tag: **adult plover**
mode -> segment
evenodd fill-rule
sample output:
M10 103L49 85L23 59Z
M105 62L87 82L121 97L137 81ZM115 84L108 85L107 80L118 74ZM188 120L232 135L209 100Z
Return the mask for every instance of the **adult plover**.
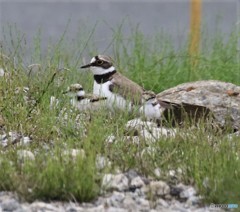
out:
M96 110L102 107L106 102L107 97L103 97L92 94L86 94L81 84L75 83L77 84L73 84L68 87L67 91L63 92L66 94L72 97L71 102L72 105L81 111L92 110Z
M139 112L144 114L146 118L151 119L161 119L161 113L167 109L171 108L172 104L169 102L164 102L159 100L155 98L156 96L154 92L145 90L144 88L119 73L114 66L113 61L109 56L101 55L97 55L91 59L90 63L81 67L82 68L90 68L94 76L93 94L107 98L107 104L110 108L114 108L114 106L121 109L131 111L136 107L139 109Z
M140 105L144 102L142 97L144 93L148 93L148 95L152 97L156 95L150 91L149 92L144 89L140 86L134 82L117 72L115 67L114 67L112 59L110 57L103 55L99 55L92 58L90 64L85 65L80 68L88 68L89 66L94 76L94 80L93 93L97 95L107 97L108 107L109 105L111 109L114 105L121 109L127 109L130 111L134 105Z

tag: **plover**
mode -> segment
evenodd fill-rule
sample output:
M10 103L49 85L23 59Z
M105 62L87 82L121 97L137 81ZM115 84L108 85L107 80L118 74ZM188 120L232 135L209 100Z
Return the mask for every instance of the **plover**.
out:
M131 112L132 107L137 105L139 106L144 103L143 94L147 95L151 98L155 96L155 93L151 91L147 91L136 83L127 78L119 73L116 69L111 58L107 56L103 55L99 55L92 58L90 63L81 67L82 68L87 68L89 67L92 72L94 76L93 94L105 97L107 97L108 106L111 108L115 106L121 109L126 109Z
M102 107L106 102L107 97L103 97L92 94L86 94L81 84L75 83L77 84L73 84L68 87L67 91L63 92L68 95L72 97L71 102L72 105L81 111L92 110L96 110Z

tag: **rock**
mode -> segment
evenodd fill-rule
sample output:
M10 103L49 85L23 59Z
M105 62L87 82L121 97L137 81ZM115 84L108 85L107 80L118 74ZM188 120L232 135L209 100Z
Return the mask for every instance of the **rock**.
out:
M107 143L112 143L116 141L116 137L113 135L111 135L109 136L105 139L106 144Z
M56 107L59 105L59 101L55 96L51 96L50 99L50 109L58 108Z
M154 181L150 182L149 186L149 190L153 196L160 196L160 197L170 194L170 188L167 183L166 183L162 181Z
M166 208L170 207L169 206L168 202L160 198L159 197L156 201L156 205L158 205L162 206Z
M4 133L0 135L0 145L4 147L6 147L8 144L7 134Z
M169 176L174 177L176 176L176 171L174 170L169 170Z
M215 122L222 127L232 126L233 129L240 130L240 86L229 83L213 80L208 80L204 81L200 81L185 83L169 89L162 92L157 95L157 98L166 101L172 102L177 104L188 103L186 104L197 105L202 106L207 108L213 113Z
M114 191L109 198L107 198L106 202L108 206L115 207L119 207L117 208L121 207L121 205L123 201L125 198L125 194L121 192L115 191Z
M0 69L0 77L3 77L5 73L5 72L1 67Z
M137 211L137 206L135 202L130 195L126 195L126 196L123 202L124 208L128 209L130 211Z
M63 207L61 211L61 208L56 207L49 203L39 202L35 202L31 204L30 207L32 211L44 211L48 212L47 211L51 212L49 211L54 212L63 211Z
M107 208L104 212L128 212L129 210L121 208L111 207Z
M128 182L129 182L127 177L123 174L111 175L113 174L105 174L103 177L102 183L102 187L106 189L107 190L114 190L121 191L128 190Z
M75 160L79 157L81 157L83 159L86 157L85 152L83 149L71 149L67 150L64 150L62 154L64 155L62 156L69 156L73 158Z
M21 140L22 136L17 132L13 131L11 131L8 133L9 137L9 141L12 143L16 143Z
M97 155L96 160L96 168L99 170L101 170L105 168L106 167L110 167L111 165L111 163L108 158L105 157L100 155Z
M123 141L133 144L139 145L140 144L140 140L139 136L123 136Z
M8 199L4 201L0 204L0 209L2 209L2 211L14 211L21 207L18 201L14 199Z
M154 174L158 179L161 175L161 169L159 168L155 168L154 170Z
M130 181L134 178L139 176L137 172L133 169L128 170L125 174L125 175Z
M24 136L24 138L23 136L20 142L22 145L27 145L31 143L32 141L28 136Z
M145 185L143 181L140 176L136 176L138 177L133 178L130 183L130 187L136 188L140 188Z
M17 153L17 157L19 162L22 163L23 163L28 160L35 160L35 156L34 155L31 151L25 150L18 150Z
M163 127L157 127L157 124L153 122L145 121L140 120L142 119L135 119L128 121L128 122L125 127L127 132L132 132L132 131L136 133L147 141L152 142L154 142L158 140L163 137L174 137L176 133L176 130ZM139 143L139 141L135 141L138 143Z
M231 141L235 139L239 139L240 135L240 131L237 131L237 132L229 134L228 136L227 134L227 139Z
M185 199L189 199L191 197L195 196L197 194L196 190L192 187L187 187L187 188L183 190L180 194L180 198Z
M89 208L85 208L84 212L105 212L106 210L105 211L105 206L104 205L101 205L97 206Z
M187 201L186 204L190 206L191 206L195 205L200 204L201 200L201 198L196 196L190 196Z

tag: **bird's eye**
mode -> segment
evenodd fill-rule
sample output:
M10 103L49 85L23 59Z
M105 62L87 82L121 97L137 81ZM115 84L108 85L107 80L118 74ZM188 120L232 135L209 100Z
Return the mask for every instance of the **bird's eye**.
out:
M95 62L99 65L103 64L103 61L102 60L98 60Z

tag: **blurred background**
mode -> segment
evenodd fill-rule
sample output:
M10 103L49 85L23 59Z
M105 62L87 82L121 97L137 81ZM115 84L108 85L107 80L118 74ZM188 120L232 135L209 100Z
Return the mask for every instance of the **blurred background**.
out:
M131 35L131 30L138 25L138 30L142 32L144 36L151 38L157 31L171 37L175 48L181 47L188 38L190 22L190 0L144 0L86 0L66 1L40 0L0 0L0 22L1 24L0 37L3 41L4 33L8 27L16 26L19 31L25 34L25 42L30 46L34 41L34 37L40 33L42 49L46 49L48 42L57 42L65 31L68 39L71 40L77 37L79 31L84 31L93 32L89 42L93 42L100 53L105 52L110 45L112 41L113 31L121 26L122 34L127 37ZM202 0L202 30L210 35L221 31L225 38L227 39L233 30L240 27L240 0Z

